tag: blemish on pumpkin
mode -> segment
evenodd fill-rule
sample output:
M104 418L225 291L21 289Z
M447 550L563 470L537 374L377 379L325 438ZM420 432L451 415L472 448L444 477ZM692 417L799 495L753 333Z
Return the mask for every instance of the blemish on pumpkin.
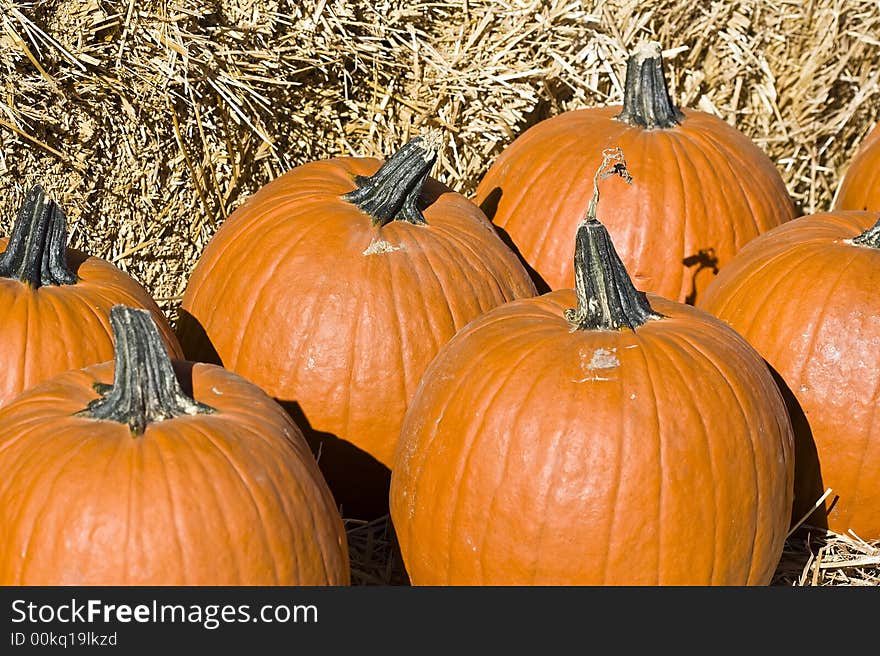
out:
M599 348L594 351L590 360L586 367L591 370L602 369L606 369L618 367L620 363L615 354L616 348L609 349Z
M822 355L825 360L832 363L837 363L841 358L841 354L839 350L836 346L830 344L826 344L822 350Z
M596 373L617 368L620 363L615 353L617 347L609 349L603 348L596 349L590 353L580 353L581 363L580 361L581 369L588 375L582 379L578 379L572 382L584 382L592 380L599 381L605 381L616 380L616 377L606 377Z
M371 243L369 247L362 253L365 256L392 252L404 249L403 245L393 246L388 242L381 239L377 239Z
M212 386L211 391L212 389L212 392L218 395L223 395L223 391L217 388Z

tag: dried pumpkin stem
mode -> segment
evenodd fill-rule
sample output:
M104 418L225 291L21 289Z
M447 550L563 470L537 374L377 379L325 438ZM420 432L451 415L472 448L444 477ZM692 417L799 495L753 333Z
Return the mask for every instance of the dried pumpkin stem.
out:
M344 195L344 199L354 204L371 217L373 225L381 227L394 220L405 221L415 224L425 224L426 222L419 206L419 197L428 175L435 162L441 139L439 131L431 131L425 135L413 138L389 158L385 162L373 176L358 176L355 181L358 188Z
M636 290L628 273L614 247L607 229L597 218L596 211L599 198L599 179L612 175L618 175L631 182L621 150L617 148L603 150L603 160L594 177L594 192L588 207L586 217L577 228L574 262L577 308L565 310L565 317L575 330L617 330L623 328L634 329L652 319L658 319L662 316L653 311L644 295Z
M680 124L685 117L678 107L673 104L669 94L665 78L660 44L656 42L647 42L639 45L629 59L627 64L623 103L623 110L615 118L630 125L649 129L654 128L670 128Z
M149 424L180 416L213 413L214 409L191 398L183 392L154 320L148 311L115 304L110 310L110 321L114 339L115 367L113 384L100 386L101 398L94 400L77 415L97 419L114 421L128 425L134 434L141 435Z
M852 239L851 243L858 245L878 249L880 249L880 220L879 218L876 224L872 227Z
M0 256L0 277L13 278L25 283L36 289L42 286L76 284L76 275L70 270L67 260L66 216L53 200L47 198L41 186L36 185L28 193L18 213L6 250Z

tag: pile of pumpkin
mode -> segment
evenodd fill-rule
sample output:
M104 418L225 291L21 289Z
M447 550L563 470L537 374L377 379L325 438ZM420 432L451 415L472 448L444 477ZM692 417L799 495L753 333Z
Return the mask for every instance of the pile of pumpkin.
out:
M658 43L639 46L629 59L623 106L573 110L537 124L512 143L486 173L472 200L428 177L444 139L434 130L413 139L385 161L351 157L306 163L263 186L218 229L191 274L174 329L142 286L109 263L67 247L64 213L37 187L28 194L0 259L0 294L3 309L0 394L0 584L152 584L347 585L351 579L342 516L370 518L390 511L408 575L415 585L630 584L764 585L770 582L790 528L804 522L880 540L880 311L875 279L880 279L880 131L865 142L828 212L800 217L774 165L752 141L717 117L673 105L666 86Z

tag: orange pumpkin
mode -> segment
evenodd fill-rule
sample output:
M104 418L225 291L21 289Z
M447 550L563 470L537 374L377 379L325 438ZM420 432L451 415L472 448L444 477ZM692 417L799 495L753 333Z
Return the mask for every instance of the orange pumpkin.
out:
M470 201L428 177L436 157L440 134L414 138L384 164L371 158L340 158L303 164L264 186L222 225L204 251L192 273L183 298L179 335L189 359L214 359L257 384L286 405L304 427L324 473L347 517L368 517L387 512L388 471L405 409L425 368L442 344L469 321L503 302L537 293L528 275L514 253L504 245L480 210Z
M67 248L65 215L53 201L48 199L40 186L35 186L28 194L21 208L9 239L0 239L0 378L0 407L22 391L60 372L110 360L113 356L113 341L108 317L111 306L118 303L148 309L158 325L164 342L176 357L183 355L178 342L164 315L146 290L130 276L107 261Z
M116 342L115 361L63 373L27 391L0 411L0 585L348 585L349 566L343 523L299 429L271 398L243 378L214 365L170 361L150 312L116 305L109 314Z
M540 291L569 287L572 279L573 233L582 215L583 198L590 192L587 172L597 169L601 149L618 145L626 153L634 180L628 191L608 194L604 199L608 230L637 287L678 301L693 303L718 271L748 240L796 216L794 205L773 162L748 137L719 118L700 111L677 108L670 99L664 77L659 43L650 43L639 47L628 61L623 106L598 107L566 112L534 125L502 151L480 182L474 198L534 271Z
M840 210L880 211L880 123L863 139L842 180L837 194L834 200L833 209Z
M577 229L574 263L575 287L505 304L471 323L442 348L428 369L406 415L392 470L391 515L410 580L417 585L676 585L768 584L778 563L786 535L792 497L792 431L783 400L763 359L739 336L719 320L691 306L636 291L602 224L594 217L598 188L586 219Z
M880 416L876 411L880 382L880 298L876 292L880 283L880 213L842 210L803 217L769 232L744 248L707 290L699 306L727 322L750 342L778 374L792 413L796 437L795 522L808 513L830 487L832 492L806 523L842 533L852 530L864 540L880 540Z

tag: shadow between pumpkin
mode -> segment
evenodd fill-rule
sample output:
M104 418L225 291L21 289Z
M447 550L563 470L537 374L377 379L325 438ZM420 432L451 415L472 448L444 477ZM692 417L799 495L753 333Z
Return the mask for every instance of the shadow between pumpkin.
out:
M794 444L795 466L794 478L795 482L790 528L803 519L803 524L820 529L828 529L827 515L836 503L836 497L827 505L821 505L807 517L803 517L824 493L825 489L817 450L811 428L805 413L791 390L783 378L770 364L765 361L783 397L791 421L795 439Z
M301 430L344 518L368 521L381 517L389 512L390 469L364 450L332 433L314 429L300 404L295 400L274 398ZM176 331L188 360L223 365L222 361L201 323L185 310L179 309Z
M492 224L496 233L502 241L516 256L531 278L537 290L538 295L542 295L551 291L551 287L535 269L528 263L507 231L494 223L494 217L497 211L498 205L503 192L500 187L495 187L486 197L480 205L480 208Z

